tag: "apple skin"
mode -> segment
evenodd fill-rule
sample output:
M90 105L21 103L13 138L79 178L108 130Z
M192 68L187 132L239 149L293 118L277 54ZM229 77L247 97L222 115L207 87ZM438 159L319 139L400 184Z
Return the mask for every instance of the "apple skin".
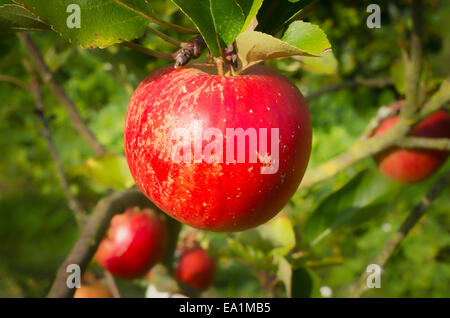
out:
M216 270L216 265L214 259L210 257L204 249L198 247L190 249L181 254L175 273L175 278L180 282L194 288L203 290L208 288L213 281Z
M106 287L102 284L99 282L95 282L91 284L84 284L82 283L81 287L76 289L76 290L73 297L76 298L113 298L107 287Z
M444 151L425 149L404 149L396 147L380 153L374 157L381 172L387 177L393 180L404 183L413 183L421 181L429 177L443 165L450 153ZM410 132L409 136L435 138L450 138L450 117L448 113L444 111L438 111L420 123ZM390 128L399 120L399 116L394 116L383 121L373 135L381 134Z
M163 257L167 243L167 230L165 224L155 212L149 209L129 208L124 213L116 215L112 218L106 237L101 242L95 255L95 259L102 267L110 272L117 277L125 279L132 279L143 275Z
M128 165L139 189L164 212L183 223L199 229L225 232L245 230L265 223L280 211L297 189L306 169L311 151L312 133L310 117L306 101L295 85L288 79L276 71L263 66L255 66L238 76L217 76L197 65L176 69L169 65L150 74L138 87L131 98L126 116L124 132L125 149ZM171 140L172 132L181 127L189 127L195 120L202 120L202 129L216 127L226 136L226 128L254 128L257 132L261 127L268 130L268 149L270 149L271 128L279 128L279 170L273 174L261 174L260 169L263 165L259 160L255 163L250 163L247 157L244 163L216 163L183 163L175 163L171 158L172 147L176 142ZM225 159L226 141L223 137L223 153ZM202 149L210 142L203 140Z

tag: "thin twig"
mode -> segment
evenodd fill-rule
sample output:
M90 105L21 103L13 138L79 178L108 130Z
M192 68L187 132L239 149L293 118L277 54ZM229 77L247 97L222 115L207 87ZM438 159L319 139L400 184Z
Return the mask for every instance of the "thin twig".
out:
M121 298L120 292L118 288L115 280L113 276L109 271L105 270L104 273L105 281L107 285L107 286L114 298Z
M217 68L217 72L219 76L224 76L224 61L222 57L214 57L214 63L215 63Z
M42 129L41 134L45 139L55 166L60 183L65 195L67 198L69 207L73 212L79 224L82 226L86 219L86 213L78 200L72 193L64 171L63 166L52 137L50 129L50 124L49 120L45 115L45 106L42 97L39 84L34 80L29 87L35 101L36 107L36 114L42 124Z
M55 96L65 108L74 127L77 131L87 142L95 153L96 155L100 156L106 154L106 150L97 139L81 117L74 103L61 87L52 73L47 66L38 48L27 33L17 33L20 39L34 63L35 68L44 83L48 84L48 85Z
M371 264L378 264L383 269L397 248L401 244L412 228L416 225L432 203L443 191L450 182L450 170L437 180L430 190L420 202L416 205L408 216L401 225L399 229L387 242L376 258ZM351 296L354 297L360 297L368 288L366 282L369 273L364 272L359 279L355 286Z
M0 82L2 81L10 83L15 85L27 91L29 90L29 86L26 83L19 79L13 76L6 75L0 74Z
M156 29L149 27L147 27L147 30L152 33L156 35L167 42L174 45L174 46L181 47L183 43L183 42L173 38L162 32Z
M138 44L131 42L121 42L120 45L142 53L148 55L161 59L163 59L169 61L174 61L174 57L170 54L163 53L152 50Z
M120 0L114 0L116 3L143 17L147 19L151 22L174 30L183 33L192 34L196 34L200 33L195 29L192 29L184 27L164 21L157 18L149 14L136 9L135 8L130 6L124 2Z
M311 93L306 96L306 100L309 101L317 98L325 94L347 88L355 88L360 86L367 87L383 88L389 86L393 85L393 80L390 78L381 78L377 79L369 79L350 81L346 81L334 84Z
M400 139L396 142L397 146L404 148L424 149L437 150L450 151L450 139L446 138L434 138L412 137L408 137Z

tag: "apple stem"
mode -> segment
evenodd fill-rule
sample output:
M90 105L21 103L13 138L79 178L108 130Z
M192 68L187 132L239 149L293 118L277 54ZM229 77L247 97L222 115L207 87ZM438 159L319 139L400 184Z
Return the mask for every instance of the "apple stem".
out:
M222 57L215 57L213 58L215 65L216 63L217 68L217 72L219 76L224 76L224 62Z

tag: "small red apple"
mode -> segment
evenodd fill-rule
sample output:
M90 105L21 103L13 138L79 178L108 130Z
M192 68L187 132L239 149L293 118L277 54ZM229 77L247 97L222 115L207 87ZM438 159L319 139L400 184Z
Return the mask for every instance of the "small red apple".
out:
M165 251L167 239L167 230L165 224L155 212L149 209L141 209L135 207L133 208L128 208L124 213L116 215L112 218L106 237L101 242L95 255L95 259L102 267L118 277L126 279L130 279L138 277L145 274L154 265L161 259Z
M124 133L126 157L131 172L140 190L163 211L181 222L197 228L214 231L240 231L265 223L280 211L297 189L306 169L311 151L312 131L308 108L305 100L296 86L288 79L274 70L263 66L254 66L239 76L217 76L210 70L197 65L175 69L170 65L151 73L135 91L130 101L126 116Z
M216 265L214 259L210 257L204 249L197 247L183 252L180 257L178 265L175 272L175 278L180 282L197 289L207 289L213 281L216 269Z
M375 160L380 170L384 175L393 180L405 183L411 183L420 181L426 179L442 166L450 153L444 151L424 149L404 149L396 147L380 153L375 156ZM450 138L450 117L448 113L444 111L438 111L417 125L410 133L411 136L431 138ZM394 116L383 121L374 134L375 135L381 134L390 128L399 120L399 116Z

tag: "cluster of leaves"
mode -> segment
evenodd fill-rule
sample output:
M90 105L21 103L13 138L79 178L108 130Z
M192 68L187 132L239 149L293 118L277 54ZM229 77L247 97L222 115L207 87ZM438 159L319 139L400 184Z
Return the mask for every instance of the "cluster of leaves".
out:
M262 0L245 1L241 0L171 0L193 22L205 40L212 57L222 57L226 47L235 41L241 68L250 64L274 58L294 56L316 57L322 55L330 56L331 46L324 32L316 25L301 21L291 21L302 13L313 1L308 0L263 2ZM24 6L14 5L6 5L0 8L0 22L5 31L48 31L50 28L73 43L78 44L85 48L106 47L120 42L133 40L142 37L149 23L148 18L152 19L154 12L154 5L149 1L123 0L104 0L94 3L70 1L58 1L56 5L49 6L37 0L17 0L16 2ZM69 28L67 24L68 16L66 12L74 3L78 5L83 19L79 28ZM257 31L247 30L253 21L258 21ZM305 59L306 64L316 62L313 60ZM281 35L281 39L275 37Z

